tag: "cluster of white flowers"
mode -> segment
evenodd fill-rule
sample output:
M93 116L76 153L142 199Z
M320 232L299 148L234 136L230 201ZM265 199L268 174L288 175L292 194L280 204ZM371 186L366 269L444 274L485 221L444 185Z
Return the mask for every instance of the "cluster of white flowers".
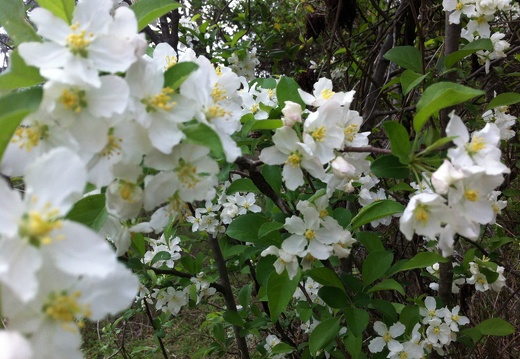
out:
M485 258L483 259L476 259L475 262L471 262L469 263L472 276L466 279L467 283L475 285L475 289L478 291L484 292L490 289L499 292L505 285L506 280L503 274L504 270L504 267L496 265L495 263L488 261L490 260ZM486 271L486 273L490 273L491 276L496 276L495 280L491 282L488 281L488 277L486 275L483 271Z
M435 351L441 356L445 354L444 348L452 342L456 340L456 334L459 330L459 326L468 324L470 319L459 314L460 306L456 306L450 310L446 307L437 309L436 301L434 297L425 297L425 307L419 308L422 321L416 324L409 336L408 340L397 339L405 334L406 328L402 323L396 322L388 328L383 322L377 321L374 324L374 329L379 336L370 341L368 348L371 353L377 353L381 352L386 348L388 352L387 358L394 359L404 358L415 359L421 359L428 353Z
M295 277L300 266L297 258L302 258L301 265L304 270L310 269L313 261L317 259L324 260L333 255L339 258L345 258L350 254L351 248L356 241L348 230L344 229L335 219L330 216L327 210L328 200L324 195L313 203L306 201L300 201L297 205L297 210L301 213L303 218L299 216L294 215L286 219L284 227L290 235L283 242L280 248L274 246L270 246L261 253L262 256L273 255L278 257L274 263L275 270L279 275L286 269L290 279Z
M411 198L400 220L400 230L410 241L414 234L422 235L431 240L438 239L438 248L442 250L443 256L450 256L453 252L454 238L456 234L475 240L480 234L481 225L493 223L501 207L497 204L495 188L499 186L504 180L503 175L509 173L509 169L500 162L501 152L499 148L500 138L500 130L494 123L488 123L481 131L475 131L470 138L468 131L461 119L452 112L446 131L448 136L454 137L453 141L456 147L448 149L448 158L431 176L431 186Z
M226 190L231 182L227 182L219 189L222 191L216 198L216 204L211 201L206 201L204 207L196 208L193 216L188 216L187 221L192 224L192 231L195 232L199 231L211 234L223 233L226 225L230 224L237 216L243 215L249 212L256 213L261 212L261 207L256 204L256 197L254 193L248 193L244 195L237 192L231 195L226 195Z
M150 249L144 254L143 258L143 262L154 267L159 268L163 266L170 268L174 268L174 262L182 257L180 253L182 250L180 246L180 238L176 237L167 241L165 239L164 234L158 239L149 238ZM160 253L164 253L170 258L166 259L153 259Z
M235 51L228 60L229 63L232 70L240 76L244 76L248 81L250 81L255 78L255 70L256 66L260 63L256 55L258 50L255 47L250 50L246 51L242 57L239 57Z
M515 136L515 131L510 128L515 125L517 121L517 117L510 114L508 106L502 106L500 107L494 108L487 111L482 115L484 121L493 123L499 128L500 132L500 140L509 140Z
M491 28L490 23L495 19L495 15L500 12L507 12L511 14L517 15L520 11L517 3L513 3L509 0L443 0L443 10L449 13L449 21L452 25L461 23L461 16L463 15L469 20L461 32L461 36L471 42L477 39L489 38L492 42L493 46L493 51L478 51L477 54L480 63L485 64L486 73L489 72L490 61L500 58L506 57L504 51L508 49L510 45L507 41L502 40L506 34L498 32L491 34Z
M284 164L282 174L285 184L289 190L294 190L305 183L303 169L315 178L327 183L327 193L329 198L336 189L353 192L352 182L363 182L362 176L369 177L369 170L370 164L366 159L367 153L344 153L338 152L346 146L362 147L368 144L368 132L359 133L362 122L362 118L357 111L350 110L349 107L353 99L354 91L346 92L333 92L331 79L321 78L314 86L313 95L299 89L300 96L307 105L317 107L316 112L302 111L301 106L291 101L286 101L283 111L284 126L277 129L272 138L274 145L263 149L260 155L260 160L267 164L276 165ZM294 128L298 124L304 122L300 137L299 131Z
M197 57L193 51L187 49L181 58L167 45L157 46L152 57L145 55L147 44L143 34L138 34L135 14L130 8L123 6L115 8L112 0L79 0L69 23L44 8L36 8L29 15L43 41L23 43L17 49L27 64L37 67L44 78L43 96L39 109L25 118L13 137L0 163L0 173L9 176L24 176L26 193L23 197L0 179L1 202L0 207L0 256L1 314L8 322L8 331L1 331L1 341L10 336L15 341L27 342L27 349L42 358L81 358L79 328L85 319L97 320L126 308L132 301L138 290L138 279L119 262L109 243L100 235L81 225L63 218L82 196L87 182L104 191L109 217L101 231L117 248L117 255L123 255L130 245L130 231L161 233L172 218L186 208L185 202L213 200L216 193L218 165L209 155L209 148L190 142L183 129L195 125L204 126L220 139L226 161L233 161L242 153L231 135L241 128L240 119L244 111L239 90L245 81L227 68L214 66L206 57ZM169 258L156 261L151 265L172 267L179 255L178 239L168 241L150 240L151 250L145 254L144 263L150 263L160 251L169 253ZM165 83L165 72L180 62L194 62L198 67L180 87ZM135 224L135 219L143 209L154 212L149 222ZM238 206L256 210L253 198L235 198ZM198 281L197 289L202 296L211 294L210 286ZM178 302L162 300L172 313L177 310ZM184 301L179 294L168 293L180 303Z

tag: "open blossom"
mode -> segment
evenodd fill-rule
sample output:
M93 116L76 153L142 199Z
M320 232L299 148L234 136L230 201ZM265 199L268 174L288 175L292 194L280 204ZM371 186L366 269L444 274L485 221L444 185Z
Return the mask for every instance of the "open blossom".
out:
M374 329L379 336L371 340L368 347L371 353L377 353L382 351L385 347L392 348L392 351L401 351L404 346L394 339L404 334L406 328L402 323L398 322L394 324L389 328L382 322L376 321L374 324Z
M0 180L0 196L3 200L0 204L0 264L0 281L25 303L36 295L38 287L37 273L46 262L52 262L60 270L71 275L88 275L102 278L113 269L117 262L112 250L106 241L87 227L63 218L81 194L86 183L86 166L77 155L65 148L57 148L49 152L27 167L25 179L25 198L21 198L18 192L9 188L5 181ZM90 258L96 258L95 262Z
M475 5L473 0L443 0L442 4L445 11L451 12L449 16L449 20L450 24L459 24L461 15L463 14L470 18L476 14L476 10Z
M48 41L41 43L30 42L21 44L19 48L20 54L27 64L38 67L42 76L48 79L63 82L69 84L89 84L95 87L100 87L99 71L111 73L126 71L142 52L146 46L145 39L137 34L137 21L132 10L124 7L116 9L113 16L110 13L112 6L112 2L107 0L80 0L75 8L70 25L44 8L35 8L30 15L30 20L36 24L38 34Z
M429 193L419 193L411 198L400 219L400 230L405 235L408 240L412 239L414 233L428 237L433 238L441 232L441 224L446 221L446 217L448 209L444 198L437 194Z
M313 156L311 151L308 146L300 142L296 133L292 128L284 126L278 129L272 138L275 145L267 148L264 148L259 156L260 160L267 164L284 164L282 175L288 189L293 190L304 183L302 168L306 170L312 175L317 178L325 178L325 173L323 167L316 157Z

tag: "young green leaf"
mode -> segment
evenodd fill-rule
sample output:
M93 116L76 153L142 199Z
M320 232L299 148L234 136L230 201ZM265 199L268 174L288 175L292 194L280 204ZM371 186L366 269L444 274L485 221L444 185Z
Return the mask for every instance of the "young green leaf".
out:
M393 62L402 67L419 73L423 73L422 64L422 56L420 51L416 48L412 46L398 46L400 47L395 47L389 50L383 57L388 60Z
M411 145L408 132L404 126L399 123L395 121L388 121L383 124L384 129L390 141L392 154L397 157L401 163L407 165L409 161L411 149Z
M258 237L259 230L262 225L267 222L267 218L263 215L250 213L237 217L228 227L226 233L231 238L245 242L254 242L258 241L259 235Z
M41 7L46 9L53 13L56 16L64 20L67 24L71 24L74 9L75 5L75 0L38 0L38 3Z
M401 271L414 269L421 268L425 268L439 262L448 262L448 259L443 257L439 254L432 252L420 252L412 258L398 270Z
M18 52L18 50L15 50L10 53L9 60L9 66L0 76L0 90L10 90L25 87L30 87L39 84L45 80L41 77L38 69L34 67L27 65Z
M300 279L300 275L298 274L291 280L290 280L286 271L279 275L275 272L272 273L269 278L267 284L267 290L268 304L270 311L272 323L278 321L280 314L285 311L295 291Z
M309 348L311 355L316 356L317 352L325 347L332 342L339 332L340 328L340 318L339 317L335 318L331 318L323 320L320 324L318 324L311 334L309 340Z
M193 62L179 62L166 70L164 74L164 86L169 87L174 90L178 89L181 85L189 76L193 72L197 70L199 66Z
M408 178L409 174L409 168L407 164L403 164L399 158L393 155L384 155L377 158L371 165L371 170L377 177L388 178L400 179L404 179Z
M276 93L278 102L282 108L285 106L285 101L290 101L298 103L305 109L305 104L301 98L298 92L299 85L294 79L287 77L282 77L279 81L276 89Z
M401 75L400 80L403 91L403 94L406 95L424 80L428 75L429 74L422 75L412 70L405 70Z
M478 324L475 328L479 330L483 335L500 336L506 336L515 333L515 329L513 325L506 321L500 318L490 318Z
M404 208L402 204L392 200L380 200L374 202L367 206L362 208L355 217L351 220L351 226L352 230L356 230L363 225L384 217L403 212Z
M466 45L461 49L450 54L445 57L443 63L445 68L449 69L455 64L459 61L468 56L481 50L493 51L493 45L491 40L487 38L483 39L478 39L474 40Z
M134 12L138 21L138 30L140 31L149 24L149 23L175 9L176 9L182 6L178 3L171 0L141 0L136 2L130 7Z
M205 124L201 123L196 124L187 126L182 129L187 138L187 142L189 142L201 145L208 147L213 155L217 158L224 158L225 156L221 141L216 133L212 128Z
M507 93L503 93L498 95L492 100L490 102L487 107L487 109L491 109L503 106L507 106L515 104L520 102L520 94L518 93L513 92L509 92Z
M416 107L417 111L413 121L415 131L419 133L427 121L432 115L436 114L442 109L462 103L472 99L478 96L484 95L485 91L475 89L451 82L438 82L428 87L424 92Z
M16 46L24 42L38 42L42 41L30 23L25 20L26 16L24 2L21 0L2 0L0 3L0 27L6 28L5 29Z
M390 267L392 263L394 257L392 252L386 251L376 251L367 255L365 261L363 262L362 273L363 282L364 286L367 286L383 276Z
M105 206L105 194L96 194L85 197L77 202L66 216L67 219L86 225L96 231L99 231L104 224L108 216L108 213Z

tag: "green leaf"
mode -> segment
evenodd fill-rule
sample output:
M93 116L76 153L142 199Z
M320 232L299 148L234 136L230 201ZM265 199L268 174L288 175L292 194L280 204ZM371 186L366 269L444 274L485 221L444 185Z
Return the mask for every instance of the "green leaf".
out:
M274 231L278 231L283 228L284 224L279 222L264 222L260 227L258 232L258 236L259 238L267 235L273 232Z
M165 251L161 251L157 253L156 253L152 259L151 264L152 265L160 261L165 261L171 259L171 255L169 252Z
M512 105L520 102L520 94L518 93L513 92L509 92L507 93L503 93L498 95L492 100L490 102L487 107L488 110L491 109L498 107Z
M286 271L279 275L275 272L272 273L269 278L267 283L267 287L268 307L269 305L271 319L273 323L277 322L282 312L285 311L295 291L300 279L300 275L299 273L291 280L290 280Z
M262 225L267 222L267 218L265 216L258 214L245 214L234 219L232 223L228 227L226 233L231 238L245 242L254 242L258 241L259 235L259 230Z
M349 303L349 299L347 295L344 290L336 287L328 286L324 286L319 289L318 294L321 299L329 306L334 309L340 309L345 307Z
M392 263L394 257L392 252L386 251L376 251L368 254L363 264L362 271L363 285L367 286L383 276L390 267Z
M38 3L41 7L46 9L53 13L56 16L64 20L67 24L71 24L74 9L75 5L75 0L38 0Z
M406 69L412 70L418 73L422 73L422 56L420 51L416 48L412 46L398 46L400 47L395 47L389 50L383 57L388 60L393 62L402 67Z
M252 287L252 283L251 283L244 285L240 290L238 296L238 301L240 305L244 308L246 308L249 306L251 299Z
M229 195L239 192L248 193L250 192L257 193L259 192L259 190L250 178L241 178L232 182L226 191L226 194Z
M240 315L236 311L232 311L228 310L223 313L223 318L229 323L235 326L242 327L244 324L242 319Z
M493 51L493 45L491 40L486 38L487 39L478 39L471 42L464 46L463 48L448 55L444 59L444 65L446 69L450 69L456 63L466 57L481 50Z
M393 215L393 214L400 213L404 211L404 206L397 202L392 200L380 200L374 202L367 206L362 208L355 217L351 220L351 226L352 230L356 230L363 225L371 222L378 219Z
M416 305L411 305L404 307L401 311L399 319L400 322L405 325L407 329L407 333L411 333L413 329L413 328L421 319L419 307Z
M199 66L193 62L179 62L166 70L164 74L164 87L169 87L174 90L177 90L181 85L189 76L192 73L197 70Z
M281 120L271 119L267 119L265 120L255 120L255 121L251 127L250 131L259 130L274 130L283 126L283 121Z
M77 202L66 216L67 219L84 224L96 231L99 231L107 219L108 215L105 205L105 194L95 194L83 198Z
M513 325L506 321L500 318L490 318L478 324L475 328L479 330L483 335L500 336L506 336L515 333L515 329Z
M9 56L9 66L0 76L0 90L10 90L25 87L30 87L38 84L44 81L43 77L41 77L38 69L34 67L27 65L18 52L18 50L13 50Z
M245 29L241 29L243 30L240 30L234 35L230 45L232 47L234 47L239 40L249 31Z
M352 332L348 332L345 341L345 346L348 352L352 357L353 359L362 358L363 358L362 353L362 348L363 340L362 336L355 336Z
M400 283L393 279L389 278L382 281L382 282L378 283L368 290L368 293L376 292L377 291L390 290L394 290L398 292L403 295L405 295L405 293L404 289Z
M344 290L343 284L337 274L332 270L328 268L324 267L315 268L307 271L307 275L317 282L325 286L330 286L338 288Z
M210 127L205 124L201 123L196 124L187 126L182 129L182 130L187 137L187 142L193 143L208 147L213 155L217 158L224 158L225 156L223 148L220 139L214 130Z
M171 11L181 7L180 4L172 0L141 0L136 2L130 7L134 12L138 21L138 31L140 31L150 23L156 19L166 14Z
M406 95L424 80L428 75L429 74L422 75L412 70L406 70L401 74L400 79L401 85L403 90L403 94Z
M34 88L26 90L12 93L0 98L0 161L6 148L10 141L12 136L22 120L29 114L38 109L42 96L42 88Z
M411 145L408 132L404 126L399 123L395 121L388 121L383 124L384 129L390 141L392 154L397 157L401 163L406 165L409 163L409 159L411 150Z
M294 350L290 345L283 342L280 343L274 346L271 351L271 354L281 354L290 353Z
M352 218L352 214L350 210L347 209L342 207L338 207L333 210L332 217L344 228L346 228L350 223Z
M377 158L371 165L371 170L377 177L388 178L400 179L404 179L408 178L409 174L409 169L407 164L403 164L399 158L393 155L384 155Z
M403 266L398 270L401 271L408 270L420 268L425 268L432 265L436 263L444 262L448 262L449 260L441 255L437 253L431 252L420 252L412 258Z
M301 104L303 110L305 108L305 104L301 98L298 92L299 85L297 83L294 79L283 76L279 81L276 89L276 93L278 102L282 108L285 106L285 101L290 101Z
M438 113L442 109L468 101L478 96L484 95L485 91L475 89L451 82L438 82L428 87L424 92L416 107L417 111L413 121L415 131L419 133L429 118L433 115Z
M39 36L29 22L25 20L26 15L23 0L2 0L0 3L0 26L5 28L5 29L16 46L24 42L40 42L41 40Z
M338 334L340 329L340 318L339 317L335 318L331 318L323 320L320 324L318 324L311 334L309 340L309 349L312 356L316 356L317 352L325 347L331 343Z
M369 314L367 311L353 307L354 308L348 308L344 310L344 314L347 322L347 326L348 330L352 332L356 336L360 336L367 327L369 323Z
M280 193L281 187L283 182L282 177L282 171L280 167L281 166L271 165L263 165L261 171L263 176L268 183L273 189L276 193Z
M370 253L376 251L381 251L385 249L383 244L381 241L379 236L372 232L359 232L355 234L355 236L356 240L366 247L367 251Z
M420 152L420 155L423 155L438 149L444 146L452 141L456 136L452 136L448 137L444 137L439 139L432 144L430 145Z

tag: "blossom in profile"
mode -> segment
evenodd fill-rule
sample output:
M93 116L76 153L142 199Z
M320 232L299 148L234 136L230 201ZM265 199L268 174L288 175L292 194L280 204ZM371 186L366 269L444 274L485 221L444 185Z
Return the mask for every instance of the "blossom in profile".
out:
M411 199L400 218L400 230L408 240L412 239L414 233L428 237L433 238L441 232L441 224L446 221L446 216L449 210L445 202L446 202L444 198L437 194L431 193L419 193L411 198Z

